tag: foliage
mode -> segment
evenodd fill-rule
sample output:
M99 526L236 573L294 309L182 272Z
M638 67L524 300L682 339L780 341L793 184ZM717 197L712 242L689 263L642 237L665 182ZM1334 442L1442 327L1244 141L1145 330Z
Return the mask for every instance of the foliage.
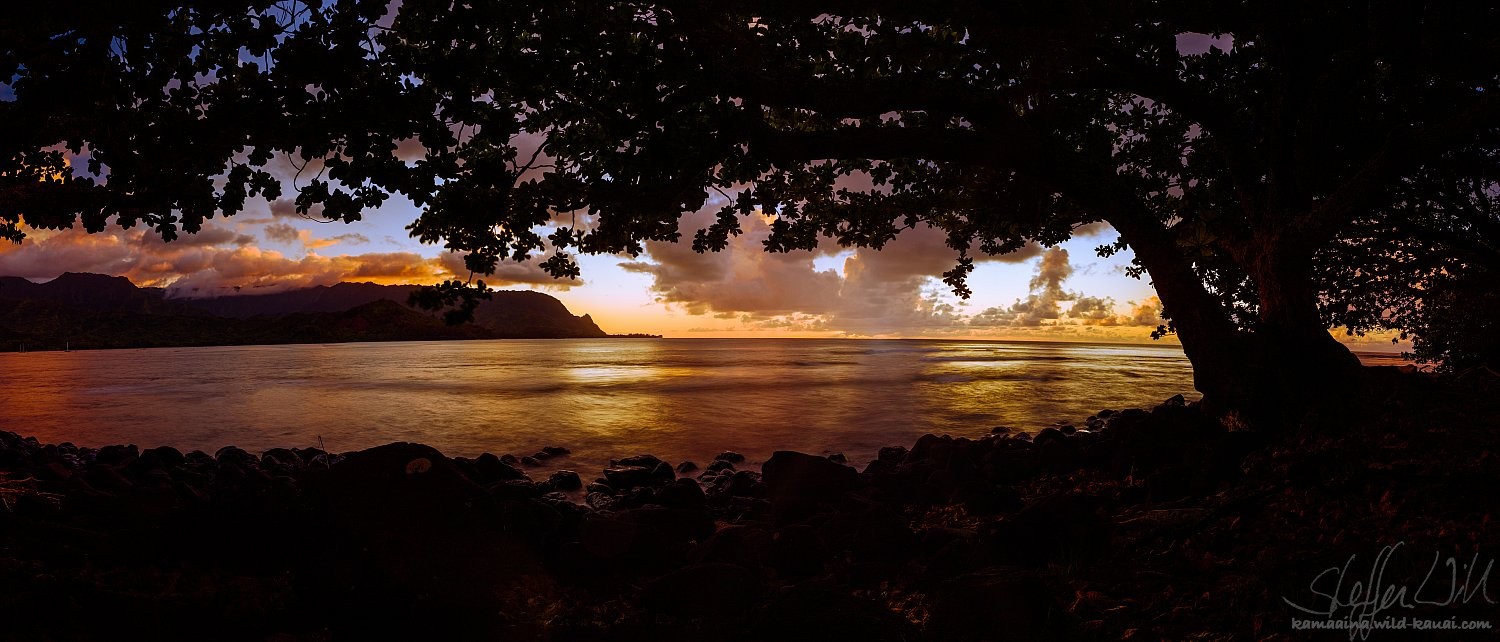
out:
M1500 179L1492 162L1493 150L1481 148L1450 157L1402 183L1398 200L1386 210L1362 217L1320 253L1318 280L1337 295L1324 298L1324 313L1333 325L1342 325L1352 334L1389 329L1400 330L1400 339L1413 339L1413 356L1449 372L1500 362L1495 320L1500 317L1500 300L1493 288L1500 266Z

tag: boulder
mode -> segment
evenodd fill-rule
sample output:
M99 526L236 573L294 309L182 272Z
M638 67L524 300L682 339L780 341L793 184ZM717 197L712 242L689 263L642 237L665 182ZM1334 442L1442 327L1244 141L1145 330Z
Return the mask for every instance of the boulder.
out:
M642 485L648 484L652 479L652 470L640 466L622 465L603 469L604 477L610 486L617 489L627 490Z
M1036 575L1016 569L998 568L958 577L946 582L931 594L926 631L930 639L960 642L969 641L994 640L997 633L1002 632L1005 640L1049 640L1072 639L1076 636L1065 607L1052 597L1046 585Z
M745 456L739 453L731 451L725 451L714 457L714 461L725 461L734 464L744 463L746 459Z
M687 618L704 618L719 621L732 616L744 617L762 592L758 576L743 567L722 563L688 565L650 581L643 587L641 605L650 611Z
M1039 447L1051 441L1055 440L1062 441L1067 439L1066 435L1060 430L1056 428L1046 428L1033 435L1032 440L1033 444Z
M688 474L697 471L699 467L694 461L682 461L676 468L676 472L680 474Z
M753 619L750 639L784 642L807 642L833 640L858 640L862 642L913 642L922 638L912 623L876 602L855 597L844 591L811 583L803 583L787 590L760 610Z
M1040 566L1053 561L1088 562L1101 556L1108 547L1112 523L1108 517L1109 505L1104 498L1088 495L1062 495L1043 498L1002 521L986 526L980 535L998 558L1017 565Z
M639 570L659 568L681 558L690 548L690 542L706 540L714 531L713 520L699 512L648 506L624 510L611 514L593 514L585 517L579 530L580 542L585 550L605 562Z
M216 452L214 458L219 464L254 465L258 466L259 462L257 458L241 448L234 446L225 446Z
M567 470L561 470L554 473L549 477L548 482L553 488L564 491L572 491L581 489L583 485L580 477L576 472Z
M750 471L737 471L730 476L729 481L725 486L725 492L732 497L765 498L768 496L766 486L761 475Z
M95 462L113 466L122 466L137 458L140 452L134 444L126 446L118 445L112 445L101 447L95 455Z
M719 529L711 536L700 542L689 555L690 560L697 563L718 562L732 564L747 568L756 569L768 565L771 555L772 535L762 528L744 525L730 525Z
M653 502L664 507L701 512L706 508L707 498L701 486L692 479L679 479L674 482L666 485L656 491Z
M651 470L651 482L654 484L662 484L674 482L676 478L676 474L673 467L669 464L664 462L659 462Z
M832 462L825 458L791 451L776 451L762 468L767 495L771 503L773 514L779 522L787 523L805 518L824 506L837 502L845 493L861 486L858 473L852 468Z
M616 466L630 466L643 468L647 470L652 470L664 462L653 455L646 454L629 457L612 462Z
M828 556L814 528L805 524L793 524L777 530L772 537L770 545L770 562L772 566L782 578L793 581L812 576L822 571Z
M489 453L484 453L474 460L473 467L482 482L488 483L517 480L528 480L527 474L507 463L501 458Z

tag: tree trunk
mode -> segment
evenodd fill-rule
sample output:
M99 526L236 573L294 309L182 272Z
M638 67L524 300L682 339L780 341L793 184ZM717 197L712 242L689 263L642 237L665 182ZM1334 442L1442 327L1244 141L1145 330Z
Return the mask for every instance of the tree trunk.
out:
M1317 293L1312 276L1312 253L1271 240L1252 244L1256 251L1246 254L1244 265L1255 285L1258 303L1258 321L1250 340L1253 369L1258 372L1259 396L1271 403L1296 409L1304 409L1322 402L1348 396L1358 381L1359 360L1332 336L1317 309Z
M1256 285L1260 321L1249 331L1237 328L1217 296L1207 291L1191 264L1165 234L1127 224L1115 224L1147 271L1193 367L1196 388L1203 393L1205 406L1218 414L1233 414L1266 429L1296 421L1318 404L1345 394L1357 379L1358 360L1327 331L1318 314L1311 268L1311 251L1302 254L1272 240L1263 240L1244 249L1243 265Z

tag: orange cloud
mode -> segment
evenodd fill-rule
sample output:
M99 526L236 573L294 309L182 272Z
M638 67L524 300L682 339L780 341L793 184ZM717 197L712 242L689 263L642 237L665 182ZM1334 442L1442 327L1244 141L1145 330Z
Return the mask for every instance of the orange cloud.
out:
M255 237L211 224L196 234L186 234L169 244L147 230L112 229L93 235L76 229L33 234L23 245L0 245L0 275L49 280L65 272L90 272L129 277L137 285L167 288L180 296L212 296L250 289L268 292L353 280L392 284L428 284L450 278L468 278L460 257L450 254L427 258L412 251L329 256L309 253L299 258L255 246ZM573 284L556 282L533 263L502 265L502 272L485 281L496 286L532 283L565 288ZM358 234L314 240L304 231L293 228L291 238L312 249L340 242L369 242ZM265 227L268 238L287 234L273 224Z

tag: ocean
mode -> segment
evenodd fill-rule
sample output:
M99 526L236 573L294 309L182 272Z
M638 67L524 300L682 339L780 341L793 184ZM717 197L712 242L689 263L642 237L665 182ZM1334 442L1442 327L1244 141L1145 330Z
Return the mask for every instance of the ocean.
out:
M883 445L908 445L926 432L978 438L998 425L1031 432L1061 422L1079 422L1101 409L1152 405L1177 393L1195 399L1189 363L1176 345L1122 345L982 341L809 339L619 339L615 340L523 340L252 346L0 354L0 428L52 443L166 445L209 452L233 444L256 454L272 447L319 447L339 453L396 441L425 442L454 457L486 453L528 455L545 446L566 446L573 455L547 462L543 469L575 469L589 477L614 458L643 453L705 464L721 451L734 450L758 463L780 448L819 454L843 453L854 464L868 462Z

